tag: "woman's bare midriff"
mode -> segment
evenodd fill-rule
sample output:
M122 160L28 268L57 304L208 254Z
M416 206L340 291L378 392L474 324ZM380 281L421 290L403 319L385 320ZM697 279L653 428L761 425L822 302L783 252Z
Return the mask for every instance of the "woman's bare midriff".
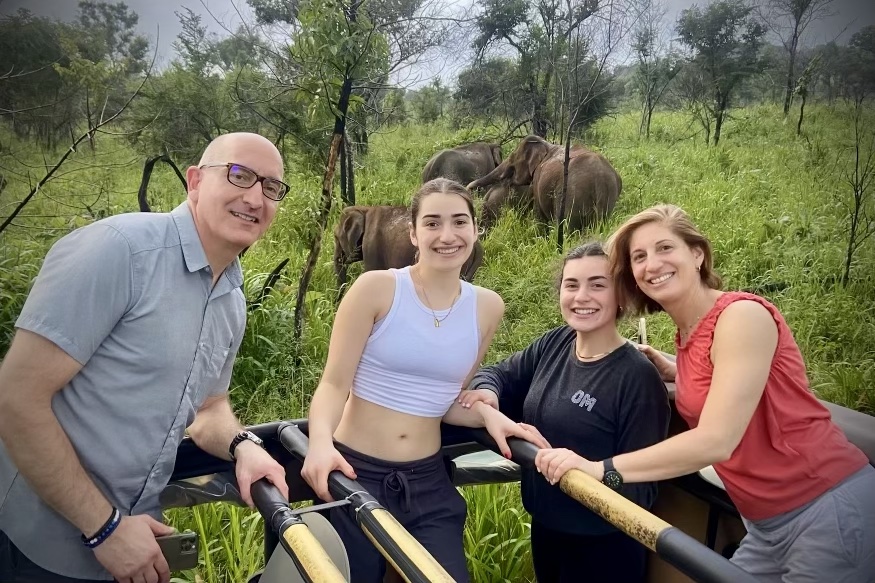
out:
M398 412L361 399L351 394L346 404L341 421L334 434L335 440L358 452L387 461L412 461L428 457L436 453L441 446L440 427L441 418L420 417Z

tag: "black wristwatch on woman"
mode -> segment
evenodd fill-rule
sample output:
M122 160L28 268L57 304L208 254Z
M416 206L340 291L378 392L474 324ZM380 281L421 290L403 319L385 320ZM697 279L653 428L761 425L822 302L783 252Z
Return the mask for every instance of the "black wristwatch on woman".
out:
M615 468L612 457L607 459L603 460L604 473L603 474L602 483L604 484L614 491L619 491L622 487L624 482L622 476Z
M250 431L242 431L236 435L229 446L229 454L232 461L236 461L235 452L237 446L245 440L251 441L263 448L263 441L256 435Z

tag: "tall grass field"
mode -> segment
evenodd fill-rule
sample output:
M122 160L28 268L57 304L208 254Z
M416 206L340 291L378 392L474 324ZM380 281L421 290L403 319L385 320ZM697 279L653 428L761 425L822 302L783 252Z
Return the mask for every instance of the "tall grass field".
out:
M844 108L808 107L804 136L796 136L794 123L784 123L778 107L766 106L734 110L718 147L708 147L683 113L656 114L650 141L639 139L637 113L601 119L580 142L605 154L623 178L623 192L611 218L581 238L605 238L622 220L654 203L668 202L682 206L714 243L716 266L727 289L744 289L764 295L782 310L806 359L812 388L822 398L875 415L875 256L871 239L856 251L847 286L841 283L847 244L851 190L846 178L853 165L851 116ZM318 210L322 168L307 167L290 154L285 180L293 186L266 237L246 252L242 259L247 297L255 297L271 270L284 258L290 259L279 283L262 306L251 313L232 382L232 401L246 424L303 417L325 361L337 293L332 264L333 240L328 231L307 298L304 337L297 345L292 334L295 293ZM96 150L80 149L0 237L0 351L5 352L14 330L12 326L49 246L71 230L107 215L137 210L136 194L145 156L113 136L98 136ZM561 321L553 286L558 259L555 230L545 237L532 218L508 210L484 240L485 258L475 283L496 290L506 303L506 316L488 354L487 363L505 357ZM462 488L469 510L464 539L474 582L533 581L529 547L529 515L521 508L518 483ZM358 204L406 203L419 183L422 166L437 149L493 136L474 128L457 132L441 125L425 127L410 124L372 136L369 153L355 160ZM240 583L262 566L263 522L255 512L227 504L168 511L167 519L173 526L199 531L202 545L201 562L197 570L177 574L176 581ZM6 217L43 174L47 156L0 128L0 166L8 184L0 196L0 217ZM171 170L158 166L150 183L149 200L154 211L169 211L184 199L184 190ZM666 315L648 317L649 340L657 347L672 352L674 330ZM623 322L623 333L632 338L636 322ZM874 193L869 194L868 213L875 216ZM874 127L875 115L869 110L864 127ZM566 249L581 241L577 235L565 242ZM517 145L514 141L505 145L506 155Z

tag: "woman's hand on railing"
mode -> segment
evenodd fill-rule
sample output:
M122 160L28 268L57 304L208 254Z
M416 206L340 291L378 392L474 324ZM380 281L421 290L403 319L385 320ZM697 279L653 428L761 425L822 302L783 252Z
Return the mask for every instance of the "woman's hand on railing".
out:
M637 349L644 354L654 365L657 369L663 381L668 382L674 382L676 377L677 369L676 364L669 359L660 351L653 348L652 346L644 344L636 344Z
M599 464L586 459L566 448L557 448L553 449L542 449L535 455L535 464L537 471L543 475L547 481L555 486L569 470L576 469L588 474L600 481L602 477L599 473Z
M499 402L497 394L492 390L484 388L479 389L463 390L460 394L458 401L462 406L467 409L477 402L482 402L497 410L499 409Z

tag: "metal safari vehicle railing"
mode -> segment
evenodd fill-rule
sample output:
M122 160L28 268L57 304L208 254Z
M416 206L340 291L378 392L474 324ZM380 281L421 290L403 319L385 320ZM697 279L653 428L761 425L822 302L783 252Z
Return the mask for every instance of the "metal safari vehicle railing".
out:
M567 493L655 552L660 557L696 581L708 583L743 583L754 580L722 556L681 531L580 472L571 471L561 480L560 487ZM350 511L369 539L409 583L452 581L445 571L397 522L394 518L354 481L334 471L329 479L329 489L336 500L348 500ZM259 511L265 518L265 557L269 558L278 545L289 553L304 581L337 581L338 573L328 565L325 552L271 484L258 484L253 495ZM187 506L220 500L236 501L231 464L200 451L189 439L181 444L174 475L161 501L166 507ZM249 428L264 440L267 449L286 469L291 503L315 499L313 492L300 477L301 461L306 451L306 420L265 424ZM444 453L450 460L466 453L495 448L486 431L444 426ZM456 468L453 481L458 485L515 481L519 479L519 471L512 463ZM522 465L532 464L536 450L530 443L512 439L510 443L514 461ZM205 484L196 485L184 480L215 475Z

